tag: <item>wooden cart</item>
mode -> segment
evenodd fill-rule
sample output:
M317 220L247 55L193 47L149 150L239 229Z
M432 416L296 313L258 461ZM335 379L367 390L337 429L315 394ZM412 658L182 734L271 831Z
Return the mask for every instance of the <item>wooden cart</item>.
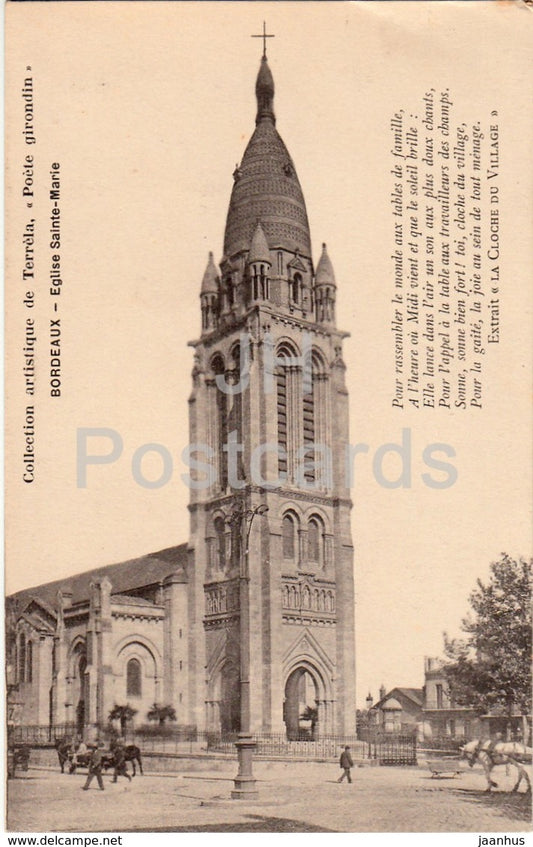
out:
M432 778L454 778L462 773L462 768L460 764L460 760L455 758L440 758L427 760L428 767L431 772Z

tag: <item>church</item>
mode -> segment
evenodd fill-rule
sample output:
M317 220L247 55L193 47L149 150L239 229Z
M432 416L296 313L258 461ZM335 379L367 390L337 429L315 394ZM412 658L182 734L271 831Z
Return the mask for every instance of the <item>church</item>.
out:
M173 706L179 724L217 733L240 729L240 684L242 650L250 652L249 707L251 732L296 734L301 729L302 711L313 712L313 733L322 735L355 733L354 578L350 515L352 506L345 469L349 435L348 403L342 347L346 333L336 327L336 278L325 244L315 267L305 202L295 165L276 127L273 78L264 49L255 86L257 105L256 126L239 165L235 168L220 263L210 254L200 288L201 336L190 343L194 350L189 416L191 455L189 540L185 544L22 591L8 598L8 663L20 710L18 724L75 727L81 732L105 724L114 705L128 705L135 710L135 725L143 724L153 703ZM245 621L239 588L245 579L250 599Z

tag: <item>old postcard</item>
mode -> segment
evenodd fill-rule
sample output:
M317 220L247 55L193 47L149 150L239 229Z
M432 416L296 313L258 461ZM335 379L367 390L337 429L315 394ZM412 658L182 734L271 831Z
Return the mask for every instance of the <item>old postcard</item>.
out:
M350 3L88 2L8 2L6 9L6 605L8 830L18 832L108 833L100 843L122 843L116 833L223 832L477 833L481 846L493 831L523 844L530 826L531 756L530 637L531 555L531 133L532 9L526 2L356 2Z

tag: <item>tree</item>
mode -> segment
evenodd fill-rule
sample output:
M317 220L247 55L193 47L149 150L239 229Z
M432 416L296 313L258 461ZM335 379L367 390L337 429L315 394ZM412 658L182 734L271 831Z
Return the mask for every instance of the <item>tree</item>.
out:
M164 726L166 720L175 721L177 720L175 708L169 705L161 705L156 703L155 702L147 714L148 721L158 721L160 726Z
M456 704L472 706L482 713L496 707L503 707L508 716L514 713L529 714L531 709L531 605L533 560L515 559L504 553L499 561L491 563L491 575L486 584L479 580L469 599L472 611L462 622L462 629L468 636L464 639L451 639L444 633L445 653L450 661L444 666L450 689L450 694Z
M123 705L119 705L115 704L108 717L109 721L120 721L121 731L122 735L126 733L127 724L131 721L138 710L132 708L129 704Z
M304 710L300 716L300 720L307 721L311 722L310 732L313 739L316 725L318 722L318 708L306 705Z

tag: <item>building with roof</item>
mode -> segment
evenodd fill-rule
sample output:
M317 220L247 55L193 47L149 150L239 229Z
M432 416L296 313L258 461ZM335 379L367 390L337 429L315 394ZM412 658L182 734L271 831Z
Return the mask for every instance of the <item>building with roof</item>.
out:
M382 730L386 732L407 732L416 728L422 719L422 715L424 703L424 688L396 687L386 692L383 686L380 692L380 698L374 705L370 694L366 701L369 707L369 727L373 729Z
M11 643L10 682L18 687L18 699L22 707L18 722L33 725L73 725L80 731L90 724L105 724L113 705L130 703L143 722L153 702L176 704L176 710L185 715L187 704L187 605L186 544L139 558L97 569L16 593L10 597L8 607L15 630Z
M276 127L273 77L264 52L256 82L256 126L239 165L235 168L220 263L210 254L200 288L201 336L190 344L195 349L190 400L190 443L205 446L205 461L197 475L191 470L189 544L16 594L16 635L14 642L16 677L25 698L23 722L88 724L104 722L114 703L130 702L143 722L147 709L155 701L175 706L179 722L210 730L239 729L242 631L240 588L243 577L250 587L250 725L253 731L297 733L302 706L317 708L315 734L354 732L355 696L353 549L350 524L351 499L344 467L348 435L348 398L342 349L346 334L336 327L336 279L325 243L315 270L305 201L294 163Z

